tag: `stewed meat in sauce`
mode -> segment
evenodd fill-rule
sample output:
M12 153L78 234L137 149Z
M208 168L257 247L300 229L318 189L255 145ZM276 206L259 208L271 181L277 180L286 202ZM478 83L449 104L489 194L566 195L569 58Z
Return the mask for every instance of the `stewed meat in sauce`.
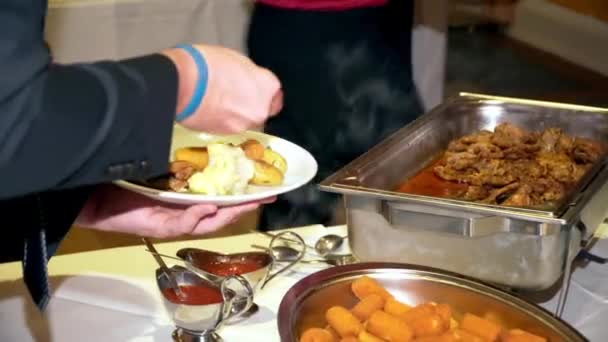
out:
M550 205L563 198L568 190L572 189L599 159L605 157L606 147L602 143L585 138L568 136L560 128L548 128L540 132L532 132L509 123L503 123L496 127L494 132L483 130L452 141L445 152L430 165L398 187L397 191L429 196L443 197L492 204L525 207L538 207Z

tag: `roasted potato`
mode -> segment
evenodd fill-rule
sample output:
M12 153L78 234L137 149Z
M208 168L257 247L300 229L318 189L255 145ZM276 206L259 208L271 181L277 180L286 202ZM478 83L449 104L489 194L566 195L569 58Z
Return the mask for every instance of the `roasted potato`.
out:
M176 161L186 161L194 165L197 169L202 170L207 166L209 161L209 157L208 152L206 147L183 147L185 148L180 148L175 151L174 156Z
M241 149L242 149L247 157L252 160L263 160L264 154L266 149L261 143L253 139L249 139L244 142L240 144Z
M278 153L269 148L265 148L263 151L263 155L262 160L271 165L272 165L281 171L281 173L285 173L287 169L287 163L285 159L285 158Z
M283 173L277 168L272 165L267 163L263 161L254 161L254 177L250 180L250 184L256 185L271 186L281 185L283 181Z

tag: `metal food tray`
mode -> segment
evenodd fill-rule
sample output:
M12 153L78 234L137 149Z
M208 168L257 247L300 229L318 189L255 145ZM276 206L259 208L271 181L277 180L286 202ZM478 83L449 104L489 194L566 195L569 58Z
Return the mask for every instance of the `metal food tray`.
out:
M358 300L352 293L350 286L353 281L362 276L370 276L380 283L398 300L411 305L415 305L427 302L436 302L449 304L458 314L470 313L482 316L490 312L507 324L509 328L518 328L532 331L547 338L549 342L583 342L588 340L571 326L540 307L493 287L459 275L430 268L404 264L386 263L365 263L345 266L337 266L310 275L296 283L284 296L279 307L278 318L278 328L282 342L295 342L307 328L326 326L325 311L331 307L337 305L349 308L355 305Z
M558 127L570 135L584 137L608 143L608 109L463 93L444 103L394 134L322 182L320 188L325 191L343 194L351 247L356 257L363 261L400 262L429 266L456 272L515 289L538 290L547 289L559 279L581 248L591 237L604 218L608 207L608 159L602 158L587 174L577 187L557 206L548 210L509 207L401 193L393 191L398 184L415 174L445 150L450 141L482 129L492 130L500 123L509 122L531 130Z

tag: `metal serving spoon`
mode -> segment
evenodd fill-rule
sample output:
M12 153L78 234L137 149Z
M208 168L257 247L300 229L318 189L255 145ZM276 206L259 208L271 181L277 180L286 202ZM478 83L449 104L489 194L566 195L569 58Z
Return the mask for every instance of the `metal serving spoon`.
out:
M262 246L253 244L251 247L254 248L266 251L266 252L271 254L277 261L291 261L296 260L300 255L302 253L293 248L288 246L273 246L272 249Z
M320 238L315 244L314 248L317 253L322 256L325 256L334 252L339 249L342 245L346 237L341 236L333 234L329 234Z

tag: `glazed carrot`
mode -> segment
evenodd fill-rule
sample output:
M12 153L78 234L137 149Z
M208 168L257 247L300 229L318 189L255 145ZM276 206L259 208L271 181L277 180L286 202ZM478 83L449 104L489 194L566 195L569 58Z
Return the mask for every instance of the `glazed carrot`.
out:
M351 288L354 294L361 300L371 294L377 294L381 296L385 299L392 297L388 291L383 287L375 280L367 276L362 276L356 280L351 284Z
M501 326L475 315L468 313L464 315L461 324L461 329L490 341L496 341L498 338L502 330Z
M426 303L415 306L398 317L401 318L409 324L413 321L418 318L436 313L436 308L434 304L429 303Z
M503 342L547 342L547 339L530 333L520 329L512 329L502 335L500 341Z
M483 338L482 338L460 329L455 329L441 336L441 342L450 342L454 341L463 342L485 342L489 341Z
M459 324L454 318L450 318L449 327L450 330L453 330L459 328Z
M358 339L358 341L361 342L384 342L386 341L372 334L365 331L363 331L359 334Z
M334 342L336 341L329 331L319 328L310 328L305 331L300 338L300 342Z
M340 340L340 342L359 342L359 339L356 337L354 337L350 336L352 337L347 337Z
M444 334L446 335L436 336L430 336L418 338L412 341L414 342L462 342L462 341L451 335L450 335Z
M508 325L503 316L502 316L498 313L493 311L489 311L485 313L484 313L483 317L484 319L494 323L503 327L507 326Z
M384 311L392 315L397 317L401 317L408 311L412 309L412 307L406 304L400 302L393 298L387 298L384 307Z
M357 317L360 321L364 321L368 319L374 311L381 310L384 306L385 300L378 294L373 293L363 298L360 302L355 305L351 311L355 317Z
M449 327L448 322L444 322L442 318L437 314L430 314L428 315L420 316L417 318L413 319L409 325L412 329L415 337L438 336L442 334L447 331Z
M452 319L452 311L451 307L447 304L439 303L435 308L436 313L441 317L444 323L448 326L450 326L450 323Z
M389 314L379 310L372 314L367 322L367 331L380 338L390 342L407 342L413 339L413 333L410 327L403 321Z
M356 336L363 330L363 326L359 320L348 310L343 307L338 306L334 306L327 310L326 315L326 319L328 323L341 337Z
M341 338L341 337L335 329L334 329L329 325L327 325L324 329L331 333L334 338L335 341L339 341Z

